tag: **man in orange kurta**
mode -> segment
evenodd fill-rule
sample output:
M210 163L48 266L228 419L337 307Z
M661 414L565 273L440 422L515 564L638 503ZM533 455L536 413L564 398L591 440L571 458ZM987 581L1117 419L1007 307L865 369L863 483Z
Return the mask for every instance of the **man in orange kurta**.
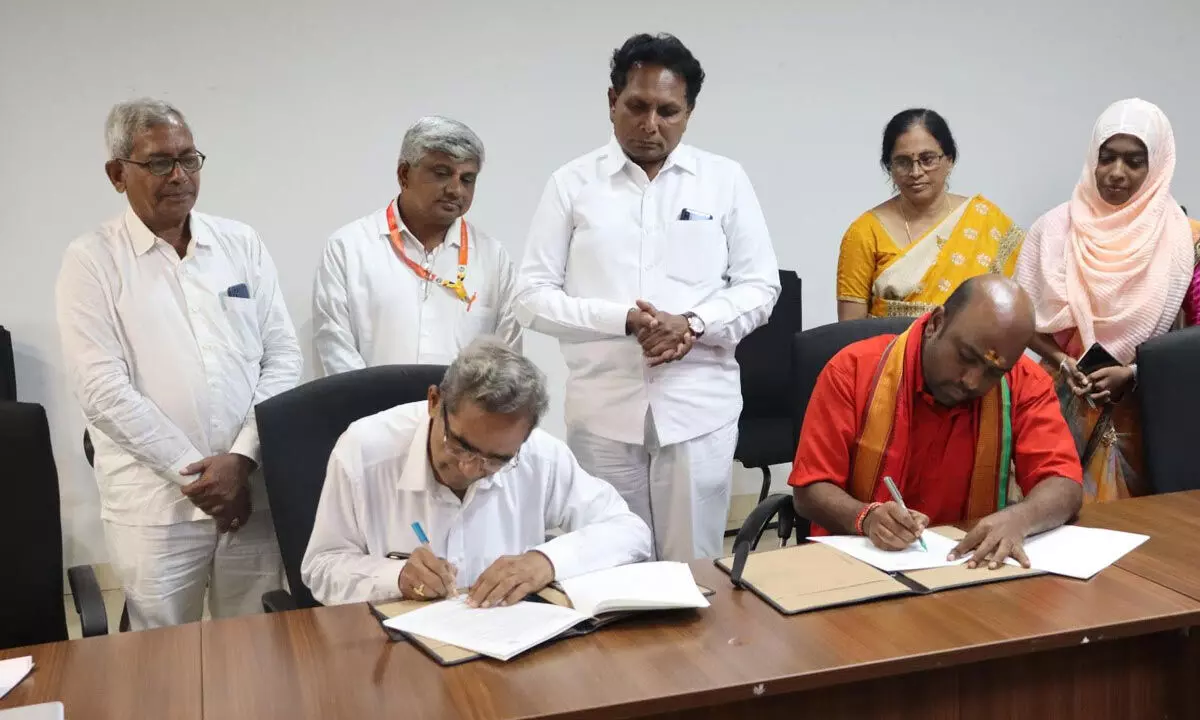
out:
M980 520L955 551L956 555L973 554L972 565L998 566L1007 556L1027 565L1022 543L1025 536L1057 527L1072 518L1082 504L1081 470L1077 452L1046 372L1023 354L1034 331L1032 308L1022 289L1003 277L983 276L966 281L943 306L916 320L904 335L874 337L845 348L831 360L819 377L808 408L789 484L793 486L796 509L814 522L813 533L866 534L878 548L898 550L909 546L927 526ZM882 478L891 477L902 495L907 511L892 499ZM1017 501L1017 488L1010 486L1010 467L1023 500Z

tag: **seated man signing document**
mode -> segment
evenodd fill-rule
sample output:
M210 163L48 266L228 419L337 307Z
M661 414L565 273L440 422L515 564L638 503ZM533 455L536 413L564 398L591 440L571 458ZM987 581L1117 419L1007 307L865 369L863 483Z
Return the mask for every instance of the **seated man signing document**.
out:
M862 534L880 549L901 550L910 546L927 526L979 521L953 551L950 560L972 553L968 567L987 565L994 569L1010 556L1028 568L1022 542L1026 536L1055 528L1073 517L1082 504L1081 469L1075 445L1060 411L1049 376L1023 353L1035 330L1031 301L1019 287L1001 276L985 275L965 281L943 305L919 318L900 336L879 336L847 346L832 359L819 376L805 418L791 477L796 511L814 522L813 534ZM903 506L892 499L883 478L891 477L903 498ZM1015 487L1010 489L1010 466L1015 466Z
M613 487L583 471L565 444L536 427L549 404L544 376L530 360L492 339L479 339L466 348L450 366L440 386L430 387L427 401L398 406L351 424L332 452L311 538L302 563L301 575L316 599L324 604L441 598L469 586L469 603L483 607L514 603L554 581L648 558L652 549L649 527L631 511ZM430 543L420 543L412 525L419 521ZM565 533L547 542L546 530L558 528ZM403 561L386 557L390 553L411 554Z

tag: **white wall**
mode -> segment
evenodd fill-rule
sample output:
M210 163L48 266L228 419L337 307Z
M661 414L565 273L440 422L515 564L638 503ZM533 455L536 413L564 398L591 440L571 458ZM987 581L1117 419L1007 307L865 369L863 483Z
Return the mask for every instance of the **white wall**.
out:
M61 480L67 561L103 560L96 490L80 448L82 421L64 379L54 321L53 286L63 246L124 207L103 176L102 122L114 101L147 94L170 99L188 114L199 146L208 156L199 208L246 221L261 231L278 265L287 302L309 353L311 281L323 242L333 229L382 205L395 192L393 167L403 129L422 113L445 113L469 123L487 142L489 156L471 217L521 255L527 222L548 174L561 163L607 141L607 61L612 49L634 32L667 30L679 35L695 52L709 74L686 140L742 161L757 186L782 266L797 269L805 281L806 326L832 321L836 251L845 225L887 195L887 186L876 161L881 127L895 111L913 105L931 105L948 117L962 151L951 185L959 192L983 191L1023 225L1066 197L1078 175L1093 120L1110 101L1136 94L1164 107L1180 139L1176 197L1200 210L1200 4L1192 0L1068 0L998 3L928 0L726 2L614 0L596 3L462 0L456 3L209 0L202 2L0 0L0 321L14 333L20 398L48 407ZM560 404L564 371L555 343L534 336L527 351L549 372ZM561 431L561 411L549 427Z

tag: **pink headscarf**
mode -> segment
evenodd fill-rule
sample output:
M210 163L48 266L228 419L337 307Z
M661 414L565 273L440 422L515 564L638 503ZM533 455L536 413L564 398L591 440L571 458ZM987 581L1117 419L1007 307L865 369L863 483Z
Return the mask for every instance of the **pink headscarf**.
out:
M1169 192L1175 166L1175 145L1171 125L1159 107L1138 98L1113 103L1097 120L1081 178L1070 201L1041 217L1030 230L1016 268L1017 280L1035 302L1037 331L1048 334L1078 329L1082 346L1068 351L1084 351L1097 341L1124 364L1134 360L1137 345L1170 329L1191 279L1194 255L1192 235L1187 218ZM1111 206L1102 199L1094 177L1102 144L1119 133L1134 136L1143 142L1148 149L1149 173L1139 190L1122 207Z

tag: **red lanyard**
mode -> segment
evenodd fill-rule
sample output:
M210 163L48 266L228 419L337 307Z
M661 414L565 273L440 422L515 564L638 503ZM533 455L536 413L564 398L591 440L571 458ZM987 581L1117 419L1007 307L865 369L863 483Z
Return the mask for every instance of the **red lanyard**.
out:
M419 277L425 281L432 282L452 291L461 300L466 304L468 313L478 293L467 294L464 284L469 254L467 221L460 218L460 244L457 276L455 280L445 280L409 258L405 252L396 217L395 202L387 207L387 219L391 243L395 251L403 262Z

